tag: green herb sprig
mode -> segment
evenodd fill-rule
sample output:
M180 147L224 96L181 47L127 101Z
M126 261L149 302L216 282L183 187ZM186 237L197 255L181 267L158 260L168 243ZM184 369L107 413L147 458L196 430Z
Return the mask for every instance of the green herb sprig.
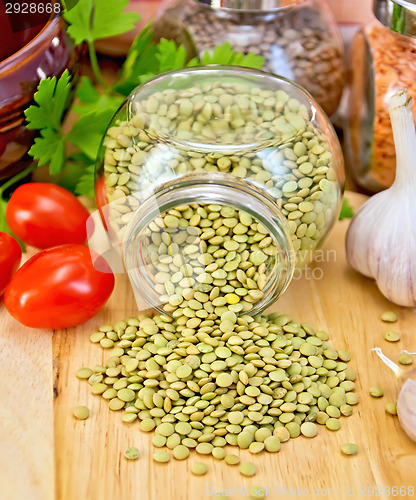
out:
M354 216L354 210L352 206L350 204L348 199L344 197L342 206L341 211L339 216L339 220L341 220L351 218Z
M185 67L212 64L238 65L261 69L265 58L253 54L236 53L229 42L216 47L212 52L206 51L201 58L196 57L188 61L185 47L170 40L162 39L156 43L151 25L144 28L134 41L121 68L118 81L111 87L106 84L99 66L94 43L98 40L130 31L139 18L137 14L123 12L129 0L80 0L76 3L66 0L64 4L64 18L68 24L67 32L77 45L85 43L88 47L94 82L87 76L81 77L76 93L78 104L71 109L79 116L70 131L65 133L62 126L63 119L71 97L71 76L66 69L60 77L47 78L41 81L34 97L35 103L25 111L28 129L37 130L39 134L28 153L36 162L13 178L0 188L0 230L8 230L4 215L6 206L5 191L38 167L48 165L52 180L79 195L94 196L94 166L103 135L112 117L127 95L138 85L164 72Z

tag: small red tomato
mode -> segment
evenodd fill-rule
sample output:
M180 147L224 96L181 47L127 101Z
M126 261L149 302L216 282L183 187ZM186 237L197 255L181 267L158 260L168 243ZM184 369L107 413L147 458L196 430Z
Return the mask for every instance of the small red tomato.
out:
M13 233L25 243L41 249L68 243L84 243L87 237L86 224L89 214L86 209L73 194L58 185L47 183L28 183L22 185L15 190L6 208L6 221Z
M20 265L22 254L20 246L16 240L10 235L4 232L0 232L0 298L3 294L8 284Z
M51 248L41 251L26 262L16 273L7 287L4 300L6 308L12 316L25 326L36 328L55 329L63 329L78 325L90 319L100 311L112 293L114 286L114 276L107 264L107 273L96 271L91 256L90 249L83 245L69 244ZM99 268L104 269L105 265L102 258L93 253L96 266L100 259Z

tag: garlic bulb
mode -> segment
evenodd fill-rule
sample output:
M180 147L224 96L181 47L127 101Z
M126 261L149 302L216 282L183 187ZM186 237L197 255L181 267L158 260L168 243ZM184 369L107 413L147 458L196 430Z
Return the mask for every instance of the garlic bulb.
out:
M399 393L397 401L397 409L398 415L401 425L409 437L416 442L416 379L409 379L405 381Z
M402 428L411 439L416 442L416 369L410 372L406 372L403 370L386 356L383 353L379 347L372 348L381 359L395 374L398 378L401 385L396 404L397 408L397 412ZM412 355L416 353L408 353Z
M390 301L403 306L416 306L416 222L414 201L416 194L416 136L411 107L411 98L407 98L407 90L400 90L390 98L390 114L396 150L397 165L395 181L389 189L375 195L364 204L353 218L346 237L347 259L353 268L364 275L375 279L379 289Z

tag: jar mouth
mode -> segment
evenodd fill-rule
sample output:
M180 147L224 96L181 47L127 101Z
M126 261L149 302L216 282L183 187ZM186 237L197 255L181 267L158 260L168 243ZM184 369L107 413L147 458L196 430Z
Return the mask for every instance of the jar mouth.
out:
M167 182L141 204L127 225L123 243L123 250L125 266L133 287L150 306L165 315L159 294L155 291L155 283L146 271L147 265L145 258L145 231L149 224L166 212L182 205L193 204L216 204L241 210L248 214L257 222L262 224L268 231L280 253L275 262L275 269L269 274L270 278L265 286L263 299L253 305L250 314L255 314L273 303L287 288L292 278L295 267L295 254L290 236L284 218L272 197L261 190L252 182L240 179L230 174L213 173L208 177L202 174L192 174L184 176L180 179Z
M416 38L416 2L413 0L374 0L373 10L376 18L385 26L391 30L402 35L414 38Z
M295 97L306 109L310 120L314 120L317 113L323 112L307 91L297 84L286 78L270 73L245 67L225 65L208 65L201 67L193 67L165 72L142 84L130 95L126 102L126 115L127 121L131 121L138 115L143 118L139 128L144 130L153 139L178 146L182 149L203 152L216 152L224 154L240 154L247 150L253 151L276 146L285 142L290 142L296 135L296 131L290 134L282 133L279 137L257 124L246 131L245 127L246 123L235 123L226 105L221 110L222 114L216 115L215 123L217 127L222 122L227 122L227 127L216 130L215 136L204 135L204 131L171 129L165 130L159 127L152 126L151 119L154 114L143 107L141 102L150 101L153 95L163 91L177 95L178 91L188 91L193 87L208 85L216 85L220 80L223 85L236 84L244 88L245 93L252 88L257 88L285 93L290 97ZM262 108L254 109L246 108L245 120L249 122L257 119L257 113L262 112Z
M302 3L308 2L308 0L243 0L245 1L237 0L193 0L197 3L216 9L236 11L277 11L286 10L296 6Z

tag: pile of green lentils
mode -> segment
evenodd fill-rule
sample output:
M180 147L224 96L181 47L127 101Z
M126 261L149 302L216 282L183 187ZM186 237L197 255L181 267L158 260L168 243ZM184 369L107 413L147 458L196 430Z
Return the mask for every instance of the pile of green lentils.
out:
M144 246L149 255L151 263L149 271L154 277L156 283L154 287L165 312L175 317L185 316L189 318L187 326L195 329L204 319L220 316L228 310L234 313L248 312L260 301L264 298L264 290L280 262L277 247L265 227L243 211L215 204L207 205L197 205L178 207L150 223L148 239Z
M185 460L193 449L200 455L210 455L231 465L239 464L239 456L225 451L227 445L248 449L250 453L278 452L282 443L299 436L315 437L320 425L336 432L341 426L340 417L351 415L358 398L354 391L355 372L346 366L351 356L345 351L332 349L327 332L316 331L310 323L299 323L284 314L248 314L264 297L269 279L279 264L279 250L265 227L244 211L224 205L195 203L176 207L152 221L145 232L148 267L165 314L129 318L114 325L105 325L91 335L91 341L113 351L105 365L79 369L77 376L91 383L93 393L103 397L112 411L123 410L123 422L138 423L143 432L154 431L155 461ZM128 224L141 202L166 182L184 175L217 172L254 182L274 198L287 222L287 229L300 262L317 246L336 214L337 204L337 186L332 154L326 136L314 124L305 105L282 90L271 91L232 82L198 83L185 90L165 89L128 105L135 113L127 118L121 114L106 133L103 170L111 213L111 225L122 241ZM255 473L255 464L245 463L240 466L241 473L250 476ZM221 144L223 153L213 152L203 144ZM206 464L195 463L194 474L205 474ZM137 449L129 449L126 458L138 458Z
M153 458L160 462L169 461L171 455L178 460L186 459L192 450L201 455L210 455L231 465L239 463L239 456L225 451L228 444L256 454L265 450L272 453L278 452L282 443L299 436L313 437L317 435L319 426L335 431L341 428L340 416L350 416L359 397L354 392L356 373L347 366L350 356L345 350L335 350L330 345L328 332L315 330L311 324L297 322L287 315L275 313L267 315L238 315L228 310L215 319L205 319L195 328L187 327L188 317L182 316L175 319L167 315L141 316L124 320L114 325L105 325L91 335L91 341L112 352L105 365L81 369L76 373L79 378L88 380L92 387L92 393L100 395L107 401L110 410L123 411L122 421L130 423L139 422L140 429L145 432L154 431L153 444L157 449Z

